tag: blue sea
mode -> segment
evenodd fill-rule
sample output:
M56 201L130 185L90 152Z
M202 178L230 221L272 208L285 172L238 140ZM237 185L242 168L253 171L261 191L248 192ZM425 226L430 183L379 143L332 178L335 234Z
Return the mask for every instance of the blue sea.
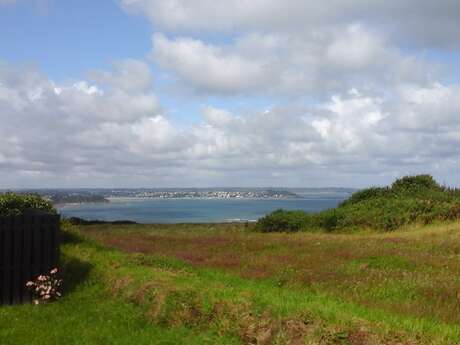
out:
M102 220L106 221L129 220L141 223L200 223L223 222L236 222L255 221L259 218L277 209L296 210L303 210L309 212L316 212L334 207L350 195L342 193L312 194L293 199L136 199L132 200L122 199L113 201L109 203L100 203L59 206L59 212L66 217L77 217L89 220Z

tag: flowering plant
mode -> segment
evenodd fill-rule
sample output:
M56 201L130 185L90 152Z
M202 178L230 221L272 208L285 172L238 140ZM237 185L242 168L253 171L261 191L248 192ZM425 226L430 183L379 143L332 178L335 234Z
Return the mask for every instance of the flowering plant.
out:
M58 272L58 268L55 268L50 271L49 275L40 275L33 281L27 282L26 287L32 292L33 298L33 303L36 304L46 303L51 301L56 300L61 297L60 287L61 287L63 280L57 277Z

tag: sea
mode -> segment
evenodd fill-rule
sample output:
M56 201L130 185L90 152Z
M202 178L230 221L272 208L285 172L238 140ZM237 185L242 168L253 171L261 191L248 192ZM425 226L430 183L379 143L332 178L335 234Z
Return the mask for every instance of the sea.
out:
M297 198L275 199L254 199L250 198L212 199L190 198L186 199L134 198L114 198L108 203L67 204L58 208L59 212L66 217L77 217L89 220L99 220L108 221L127 220L142 223L204 223L227 222L253 222L276 209L295 210L302 210L308 212L316 212L335 207L342 201L350 196L351 190L333 190L329 189L324 191L296 190Z

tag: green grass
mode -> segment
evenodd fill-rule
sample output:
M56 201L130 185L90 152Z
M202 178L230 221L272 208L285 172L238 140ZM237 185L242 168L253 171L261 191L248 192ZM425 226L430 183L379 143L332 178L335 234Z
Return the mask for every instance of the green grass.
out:
M243 225L96 225L66 231L66 243L62 246L65 297L51 305L0 307L0 343L17 345L54 344L328 344L364 345L369 344L426 344L447 345L460 344L459 310L460 274L460 223L452 223L405 229L394 233L349 235L316 233L265 234L248 231Z
M78 292L73 293L57 303L51 305L36 307L28 306L0 308L0 337L2 345L22 345L80 344L187 344L214 344L215 339L210 336L202 335L198 337L185 328L173 329L165 329L149 324L136 306L107 296L103 291L103 287L96 284L80 287Z
M166 328L152 324L145 316L141 307L136 304L113 295L108 288L108 277L105 273L108 258L114 259L118 257L123 261L123 255L118 254L103 250L87 242L76 241L62 246L62 265L64 270L65 288L65 296L57 302L51 304L38 306L28 305L0 307L0 345L50 345L54 344L85 345L94 344L109 345L113 344L128 345L149 345L156 344L160 345L191 344L240 344L235 339L220 337L215 334L206 331L198 333L184 327Z
M173 225L139 226L91 226L84 229L85 233L100 243L121 249L130 254L133 266L124 266L119 279L129 275L131 280L124 291L129 296L131 290L157 279L141 267L151 268L158 274L172 273L174 278L163 276L163 283L152 288L167 296L170 288L183 290L195 296L192 300L203 301L194 306L199 309L207 306L206 313L222 300L233 305L249 305L248 310L269 311L276 320L287 318L298 319L302 313L308 313L324 334L332 334L345 330L352 333L364 325L382 344L391 343L384 338L402 332L406 338L423 338L425 343L456 344L460 338L459 318L460 302L458 298L460 291L458 254L460 246L460 227L458 223L422 227L388 234L337 235L333 234L264 234L251 232L233 225L189 225L187 229Z

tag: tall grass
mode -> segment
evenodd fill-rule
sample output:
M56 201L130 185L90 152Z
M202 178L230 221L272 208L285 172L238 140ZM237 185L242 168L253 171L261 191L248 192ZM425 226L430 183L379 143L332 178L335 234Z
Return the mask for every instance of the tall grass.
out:
M99 243L120 249L128 256L115 252L105 254L109 282L114 294L140 305L153 323L167 328L182 325L190 329L213 330L223 335L239 337L243 344L335 344L362 345L367 344L404 345L441 344L452 345L460 343L458 307L459 284L457 278L460 267L454 253L459 253L460 228L458 223L424 227L416 231L376 234L347 235L318 233L266 234L245 231L243 227L231 229L214 225L215 230L206 229L203 225L189 226L189 231L182 231L173 225L92 226L84 228L84 232Z

